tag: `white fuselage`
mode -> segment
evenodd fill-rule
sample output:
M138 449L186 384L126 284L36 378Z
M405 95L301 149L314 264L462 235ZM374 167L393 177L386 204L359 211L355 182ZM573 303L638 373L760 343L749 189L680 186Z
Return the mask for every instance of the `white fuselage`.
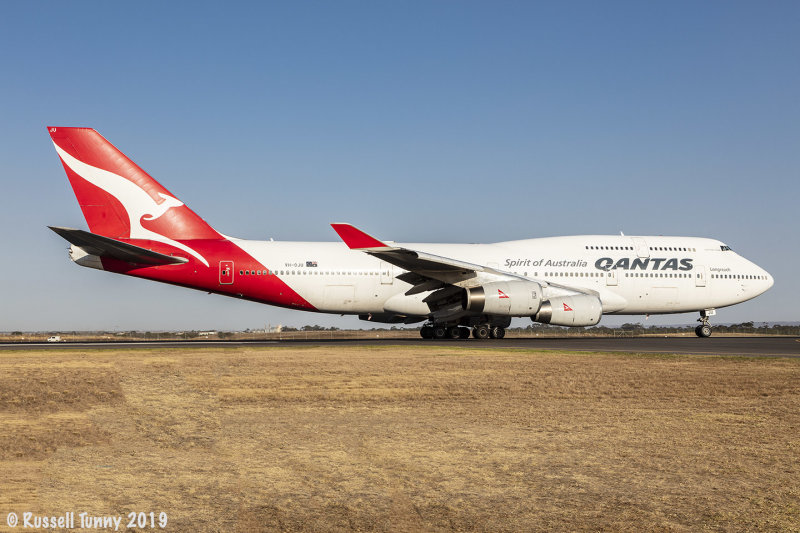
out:
M694 237L568 236L530 239L489 244L397 244L403 247L486 266L538 281L595 291L601 299L604 314L656 314L688 312L729 306L757 297L772 286L773 278L763 269L732 251L718 240ZM393 312L424 315L428 311L422 295L404 296L412 286L396 278L403 270L339 243L251 241L232 239L235 243L282 280L321 312L352 314ZM235 265L235 275L252 275L246 265Z

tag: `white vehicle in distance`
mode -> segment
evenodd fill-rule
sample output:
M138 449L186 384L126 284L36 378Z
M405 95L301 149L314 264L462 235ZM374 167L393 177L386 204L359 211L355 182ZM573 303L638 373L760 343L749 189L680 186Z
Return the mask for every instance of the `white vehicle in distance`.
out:
M64 342L64 341L60 336L56 335L57 336L52 336L47 339L47 342Z

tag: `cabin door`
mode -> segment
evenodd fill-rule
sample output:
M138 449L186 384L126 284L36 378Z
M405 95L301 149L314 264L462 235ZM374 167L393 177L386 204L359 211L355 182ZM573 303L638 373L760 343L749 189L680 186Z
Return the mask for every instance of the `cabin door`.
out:
M695 268L695 283L697 287L705 287L707 282L706 277L707 279L707 273L705 267L701 265L697 265Z
M380 263L380 274L381 284L389 285L393 283L394 278L393 273L393 265L382 261Z
M636 237L632 238L636 249L637 255L640 258L646 258L650 256L649 249L645 240L641 238Z
M234 275L234 265L233 261L221 261L219 265L219 281L220 285L231 284L233 283Z

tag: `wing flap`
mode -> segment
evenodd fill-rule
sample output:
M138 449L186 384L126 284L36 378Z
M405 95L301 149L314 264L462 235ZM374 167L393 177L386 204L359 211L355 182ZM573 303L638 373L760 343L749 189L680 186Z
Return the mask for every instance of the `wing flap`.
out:
M186 258L171 256L152 251L141 247L126 243L78 229L47 226L54 232L72 244L82 248L93 255L101 257L112 258L130 263L144 265L158 265L181 264L188 262Z

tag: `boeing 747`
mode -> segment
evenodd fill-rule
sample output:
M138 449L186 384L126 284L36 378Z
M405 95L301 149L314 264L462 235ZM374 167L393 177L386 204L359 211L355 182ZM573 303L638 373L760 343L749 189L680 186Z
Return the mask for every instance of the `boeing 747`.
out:
M711 336L709 318L718 309L753 299L774 285L771 275L718 240L696 237L589 235L540 238L484 244L398 243L377 238L347 223L331 224L342 242L286 242L245 240L222 235L92 128L48 127L49 132L86 221L89 231L58 226L50 228L70 243L69 256L77 264L88 267L292 309L326 313L358 315L363 320L386 323L424 323L420 331L423 338L469 338L502 338L513 317L526 317L535 322L565 326L593 326L606 314L641 315L699 312L698 337Z

